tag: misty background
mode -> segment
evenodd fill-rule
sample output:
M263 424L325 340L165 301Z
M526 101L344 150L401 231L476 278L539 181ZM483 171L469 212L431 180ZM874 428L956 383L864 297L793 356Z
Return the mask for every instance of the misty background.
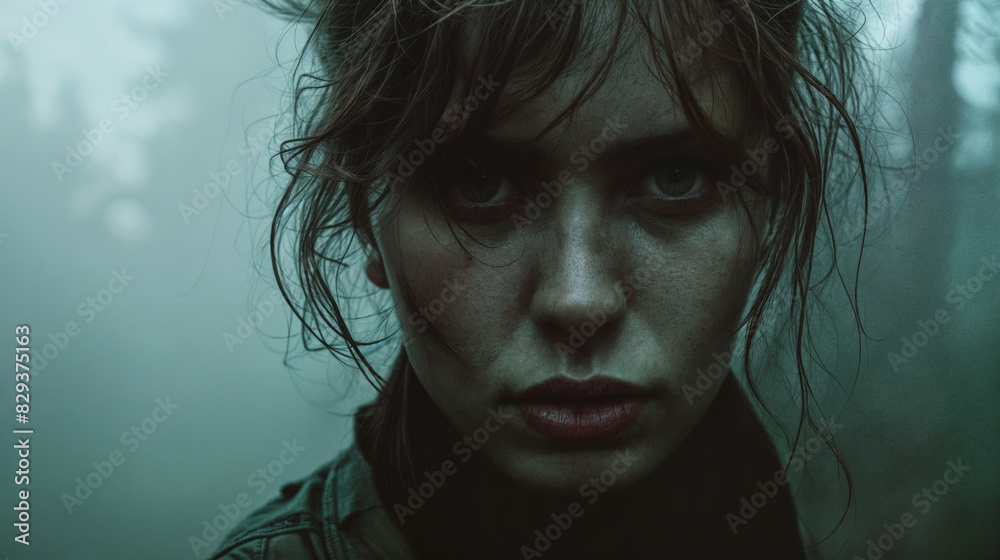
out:
M58 13L44 17L40 2L7 2L0 9L0 167L0 328L8 333L6 355L13 361L15 325L31 327L31 547L13 543L15 435L7 434L0 462L4 531L0 554L13 559L205 558L218 542L205 528L244 492L252 500L239 517L275 496L282 484L312 472L350 443L351 411L374 394L334 361L316 355L283 364L290 312L275 294L266 258L267 198L281 182L267 167L288 95L287 77L305 33L236 0L165 0L148 3L104 0L58 4ZM859 376L853 329L828 347L854 349L828 362L845 389L819 382L825 407L841 426L835 437L854 478L856 501L842 525L820 548L825 558L859 557L905 512L917 520L884 556L888 558L994 559L1000 552L1000 278L977 277L985 262L1000 256L1000 7L994 0L892 1L861 4L880 49L872 53L885 80L885 104L886 153L905 163L912 185L886 180L875 190L859 284L860 314L871 339L863 344ZM796 500L806 522L819 537L832 530L844 508L829 449L812 458ZM926 513L912 503L913 496L943 477L951 460L971 467ZM0 401L13 408L13 373L0 384ZM859 232L863 216L837 224L846 239ZM832 323L849 325L850 308L832 306ZM860 242L848 240L838 258L852 264ZM949 319L937 329L923 327L943 310ZM79 490L88 476L100 486ZM75 150L86 139L94 149Z

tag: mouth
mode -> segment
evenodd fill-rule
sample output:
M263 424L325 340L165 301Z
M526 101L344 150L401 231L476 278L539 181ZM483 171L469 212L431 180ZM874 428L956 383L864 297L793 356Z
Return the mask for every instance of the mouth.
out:
M531 428L544 437L564 441L586 441L610 438L623 432L637 421L643 405L650 399L651 392L637 385L606 377L598 377L582 381L561 377L550 379L515 395L512 402L517 415Z

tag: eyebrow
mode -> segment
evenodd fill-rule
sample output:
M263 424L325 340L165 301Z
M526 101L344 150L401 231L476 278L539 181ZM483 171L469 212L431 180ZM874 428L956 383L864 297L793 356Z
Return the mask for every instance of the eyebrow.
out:
M676 148L685 145L700 147L698 137L692 129L686 128L664 133L616 139L609 141L597 157L597 162L603 161L606 163L619 161L632 157ZM514 156L534 162L547 161L550 153L526 141L493 138L486 136L475 142L472 152L499 152L509 156ZM580 150L582 146L588 149L596 138L590 141L571 146L571 153Z

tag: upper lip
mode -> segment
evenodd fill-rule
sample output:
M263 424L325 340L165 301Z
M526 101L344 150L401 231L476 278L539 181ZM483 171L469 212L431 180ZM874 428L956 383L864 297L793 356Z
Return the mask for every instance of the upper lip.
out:
M561 399L585 399L589 398L639 396L648 395L650 391L632 383L604 376L598 376L584 380L578 380L566 377L551 378L514 395L512 399L521 401L530 400Z

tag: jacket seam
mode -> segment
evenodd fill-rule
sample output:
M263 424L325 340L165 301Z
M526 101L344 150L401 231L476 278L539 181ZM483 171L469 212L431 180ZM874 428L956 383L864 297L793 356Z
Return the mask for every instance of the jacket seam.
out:
M303 513L296 513L277 519L272 522L241 535L233 537L230 544L224 548L219 550L210 558L222 558L233 550L254 540L265 541L278 535L305 530L311 530L316 531L316 522L311 514ZM261 553L257 558L264 559L263 550L266 550L266 545L258 542L258 548ZM295 520L295 519L305 517L304 519Z
M259 555L258 560L266 560L269 546L271 538L263 538L259 540L258 551Z

